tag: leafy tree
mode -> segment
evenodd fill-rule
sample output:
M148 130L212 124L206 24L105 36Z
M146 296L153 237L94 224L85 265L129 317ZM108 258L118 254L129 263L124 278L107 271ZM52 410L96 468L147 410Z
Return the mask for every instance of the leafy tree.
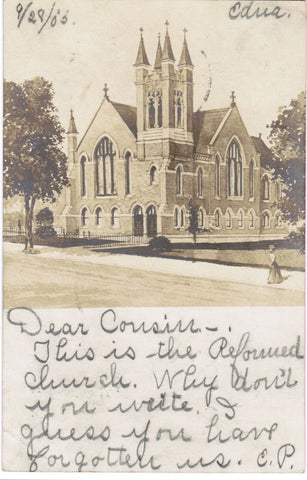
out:
M279 179L282 183L282 198L278 201L278 206L281 210L283 219L292 223L296 223L300 220L305 218L305 93L301 92L296 99L292 100L289 107L282 107L278 116L270 125L271 131L269 135L269 141L272 146L273 158L272 162L269 166L273 171L273 179Z
M200 230L198 223L199 212L199 208L194 204L192 199L191 197L189 201L188 214L188 219L189 223L188 226L188 230L193 236L194 245L196 242L197 234Z
M44 207L46 208L40 210L36 215L35 219L37 224L40 226L49 226L53 224L54 220L53 212L47 207Z
M59 121L56 108L53 103L54 91L51 83L41 77L37 77L32 80L27 80L20 84L4 81L3 100L4 98L3 145L4 158L3 173L4 182L3 193L5 198L21 195L24 199L25 213L25 250L31 250L33 246L33 213L36 200L55 200L56 196L68 182L67 173L67 157L61 150L64 137L64 130Z
M54 219L53 213L48 207L44 207L46 208L40 210L37 214L35 218L37 226L35 233L38 237L42 238L46 238L53 237L57 235L56 232L53 227L53 223Z

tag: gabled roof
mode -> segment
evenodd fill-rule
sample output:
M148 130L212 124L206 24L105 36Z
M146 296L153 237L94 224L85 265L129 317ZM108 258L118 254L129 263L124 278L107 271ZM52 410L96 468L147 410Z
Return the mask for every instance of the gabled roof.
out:
M260 137L257 137L251 136L251 139L257 152L261 154L261 166L263 167L267 167L269 163L273 156L271 151L263 141Z
M219 109L195 112L193 114L193 125L194 147L195 152L203 152L205 148L209 144L229 110L229 108L223 108Z
M114 107L128 127L134 135L136 138L137 134L137 111L136 107L129 105L113 102L111 102Z

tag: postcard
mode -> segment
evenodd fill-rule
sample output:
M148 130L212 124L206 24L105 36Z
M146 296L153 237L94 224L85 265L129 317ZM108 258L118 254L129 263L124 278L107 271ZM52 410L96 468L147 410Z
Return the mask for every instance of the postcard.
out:
M2 467L5 472L97 473L101 472L188 473L300 473L305 469L304 367L305 233L305 135L306 7L303 1L91 0L4 0L3 175L3 370Z

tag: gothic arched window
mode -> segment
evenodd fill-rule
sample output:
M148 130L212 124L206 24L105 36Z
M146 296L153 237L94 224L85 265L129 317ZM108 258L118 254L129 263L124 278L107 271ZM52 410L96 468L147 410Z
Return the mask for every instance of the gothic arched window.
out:
M250 228L254 228L254 212L252 211L250 211L249 216L249 226Z
M129 152L128 151L125 155L125 194L128 195L130 194L130 165L131 153Z
M227 156L228 190L228 196L242 196L242 158L239 146L237 142L233 140L230 145L227 152Z
M250 198L254 198L254 161L255 160L251 159L249 165L249 196Z
M176 170L176 194L182 194L182 171L180 166L178 166Z
M81 196L85 196L86 194L86 178L85 169L86 157L84 156L82 156L80 163L81 173L80 181L81 191Z
M262 214L262 226L265 228L269 228L270 226L270 217L268 213L266 212Z
M174 93L174 104L175 124L175 128L182 128L183 124L183 111L182 96L182 92L180 91L175 90Z
M232 228L232 218L231 213L228 209L226 212L226 228Z
M147 127L150 128L162 127L162 102L161 91L157 90L158 91L149 91L147 95Z
M148 124L149 128L154 128L155 126L155 111L156 113L155 105L155 101L153 97L151 97L149 98L148 107Z
M151 185L157 183L157 168L154 166L152 166L150 170L150 183Z
M177 227L179 226L179 211L177 207L176 207L174 211L174 226Z
M218 210L216 210L215 215L215 226L216 228L220 228L220 222L221 220L220 215L220 211Z
M102 211L101 207L97 207L96 212L95 210L95 214L96 226L101 226L102 222Z
M269 187L269 180L267 175L263 175L265 176L262 179L262 191L263 199L265 200L269 200L269 194L270 196Z
M199 168L198 170L197 179L198 191L198 195L199 197L203 197L203 172L202 168Z
M158 113L157 117L158 117L157 121L158 127L162 127L162 102L161 95L159 95L157 101L157 109Z
M215 163L215 174L216 192L216 196L220 196L220 160L218 156L216 156Z
M103 138L98 145L95 152L96 168L96 181L97 195L111 195L115 193L114 184L114 163L115 153L114 149L113 144L109 138L103 136Z
M86 226L88 222L88 211L86 207L84 207L81 212L81 224L82 226Z
M185 224L185 211L183 206L181 210L180 214L181 212L180 219L180 226L183 228Z
M244 228L244 215L242 210L239 210L238 215L238 227L240 228Z
M119 228L119 211L117 207L113 207L111 211L111 226L115 228Z

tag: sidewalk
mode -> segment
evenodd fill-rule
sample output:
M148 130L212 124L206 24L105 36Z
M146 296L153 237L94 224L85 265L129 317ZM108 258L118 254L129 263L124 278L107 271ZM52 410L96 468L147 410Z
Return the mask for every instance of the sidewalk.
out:
M40 257L60 259L69 259L74 262L98 264L138 270L142 270L189 277L211 279L227 281L231 283L241 283L258 286L265 286L271 289L282 289L289 290L304 291L305 285L305 273L294 271L281 271L284 278L283 284L267 284L268 270L262 268L239 266L233 266L217 264L209 262L197 262L193 263L189 261L175 259L152 257L145 257L133 255L115 254L104 252L92 252L81 247L74 247L61 250L52 247L38 246L35 249ZM24 256L22 245L8 242L3 242L3 252L16 255L20 254ZM257 295L257 289L254 294Z

